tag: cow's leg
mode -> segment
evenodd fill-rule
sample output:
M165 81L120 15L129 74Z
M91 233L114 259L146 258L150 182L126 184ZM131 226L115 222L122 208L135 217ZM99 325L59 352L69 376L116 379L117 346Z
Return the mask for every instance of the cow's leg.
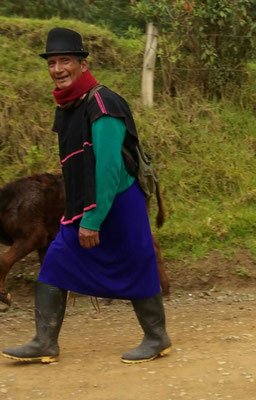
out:
M157 259L157 263L159 276L162 293L163 295L167 296L169 295L170 287L169 280L166 273L164 265L163 257L162 257L160 245L157 239L153 236L153 241Z
M11 248L6 251L3 255L0 261L0 301L10 306L11 300L11 295L5 289L5 279L10 270L14 263L20 260L26 256L31 252L37 249L43 239L42 235L38 236L35 234L32 238L26 239L19 239L15 241Z
M44 258L48 249L48 245L47 247L40 248L37 250L39 259L40 265L42 265Z

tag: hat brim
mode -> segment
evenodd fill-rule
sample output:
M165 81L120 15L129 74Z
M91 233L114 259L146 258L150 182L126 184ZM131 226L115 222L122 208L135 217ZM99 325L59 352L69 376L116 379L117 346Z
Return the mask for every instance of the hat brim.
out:
M89 54L90 53L83 51L55 51L51 52L43 53L39 54L39 56L45 59L46 59L51 56L58 55L67 54L72 55L83 56L85 59Z

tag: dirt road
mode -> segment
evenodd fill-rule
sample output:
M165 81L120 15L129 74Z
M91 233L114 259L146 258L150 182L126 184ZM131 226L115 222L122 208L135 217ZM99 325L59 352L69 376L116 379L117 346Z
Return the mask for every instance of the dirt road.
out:
M242 400L256 400L256 321L255 317L256 291L251 289L238 294L230 291L216 292L196 292L173 296L165 302L168 330L173 340L173 350L168 356L143 364L130 366L120 363L120 355L128 349L138 344L141 337L141 332L129 302L115 301L108 306L100 299L100 314L95 311L88 297L78 297L74 306L69 302L67 313L60 338L61 352L60 362L46 365L40 364L20 364L4 358L0 358L0 400L34 400L38 399L57 400L143 400L147 399L170 400ZM32 337L34 331L32 298L24 296L8 312L0 314L0 347L23 344Z

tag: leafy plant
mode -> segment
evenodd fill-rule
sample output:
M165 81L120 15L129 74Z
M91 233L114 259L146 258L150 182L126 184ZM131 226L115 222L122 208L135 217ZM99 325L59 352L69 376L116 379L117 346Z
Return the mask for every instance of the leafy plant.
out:
M42 171L43 171L45 164L46 160L44 155L40 150L37 145L33 145L27 150L27 154L23 157L28 166L29 173L33 174L34 173L38 173Z
M50 18L54 16L58 16L61 18L76 18L81 19L85 17L86 10L85 7L84 0L40 0L39 2L34 0L6 0L0 4L0 14L8 16L13 15L25 17L30 18L39 18L46 19Z
M177 94L181 89L187 90L196 84L204 94L221 96L229 84L239 85L246 79L246 62L254 58L255 52L256 25L255 18L255 0L234 0L231 5L230 0L199 0L195 1L189 0L160 0L156 1L148 0L134 1L133 10L135 17L142 19L146 22L152 21L160 32L158 53L165 91Z
M234 270L237 275L241 277L250 278L253 276L251 274L246 267L241 266L237 265L238 266L235 266Z

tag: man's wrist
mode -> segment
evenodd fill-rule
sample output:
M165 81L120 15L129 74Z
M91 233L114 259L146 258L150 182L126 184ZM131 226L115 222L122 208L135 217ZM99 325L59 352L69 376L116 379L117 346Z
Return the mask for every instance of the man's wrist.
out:
M100 226L96 224L91 224L81 221L79 225L82 228L94 231L98 231L100 230Z

